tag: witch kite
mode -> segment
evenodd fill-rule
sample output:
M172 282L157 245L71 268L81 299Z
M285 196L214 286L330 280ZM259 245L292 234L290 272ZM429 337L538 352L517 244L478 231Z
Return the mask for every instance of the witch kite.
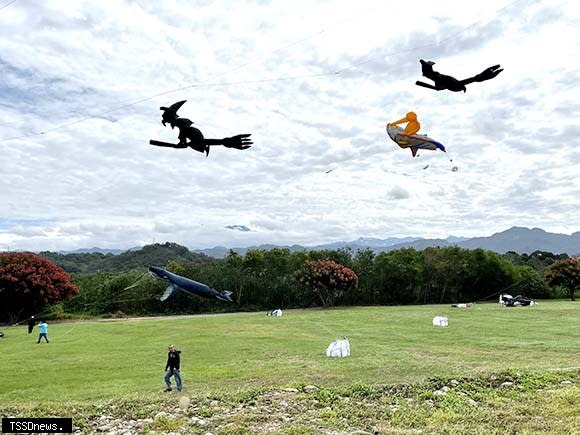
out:
M162 112L162 123L165 127L168 123L173 130L176 126L179 130L179 136L178 134L179 143L175 144L171 143L153 140L148 141L151 145L175 148L191 148L199 152L209 154L210 146L224 145L227 148L233 148L243 150L250 148L253 143L250 138L251 134L241 134L231 137L220 139L209 139L204 137L201 131L193 126L193 122L186 118L182 118L178 116L177 112L187 100L182 100L168 107L159 107Z
M437 91L444 90L449 90L455 92L466 91L466 85L476 82L483 82L494 78L504 70L500 68L500 65L495 65L484 70L475 76L460 80L448 75L441 74L433 69L434 61L426 61L420 58L420 62L422 66L422 75L434 81L434 85L433 85L419 81L416 82L416 85Z

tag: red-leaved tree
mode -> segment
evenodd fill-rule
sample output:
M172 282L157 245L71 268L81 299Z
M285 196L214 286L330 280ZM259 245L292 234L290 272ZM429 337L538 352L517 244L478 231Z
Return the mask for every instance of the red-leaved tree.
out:
M19 317L39 312L46 304L63 300L67 300L80 293L78 287L71 282L69 276L63 269L46 259L32 253L19 253L9 252L0 254L0 319L13 322Z
M568 289L571 300L575 301L575 291L580 290L580 259L574 258L569 258L565 259L559 260L550 265L545 272L545 279L549 286L561 286Z
M347 290L358 286L358 277L351 269L332 260L307 260L303 267L298 273L298 278L300 282L311 289L320 298L322 305L326 307L334 305L335 301Z

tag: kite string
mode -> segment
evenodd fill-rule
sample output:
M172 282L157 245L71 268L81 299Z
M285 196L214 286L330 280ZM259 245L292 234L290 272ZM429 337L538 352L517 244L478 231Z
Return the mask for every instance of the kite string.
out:
M88 315L89 307L92 306L102 304L102 302L97 302L93 303L89 303L81 305L83 309L80 316L76 318L73 325L70 329L63 333L58 336L63 337L67 335L75 329L80 323L88 318L89 314ZM118 303L128 302L143 301L149 300L156 299L156 297L148 297L146 298L138 298L119 300L109 302L109 304ZM49 315L50 311L48 312L43 312L33 315L39 319L43 315ZM12 325L13 328L26 321L25 319Z
M91 306L101 304L102 302L93 303L81 305L84 307L83 311L78 319L74 322L74 326L63 334L60 335L62 336L66 335L76 328L81 321L85 320L88 316L88 307ZM117 300L109 302L109 304L129 302L144 301L148 300L157 299L156 297L152 296L151 297L141 298L126 299L122 300Z
M510 285L503 288L498 291L493 293L478 300L473 302L476 303L488 299L493 296L495 296L504 292L509 289L529 280L533 277L529 276L520 280L515 283L510 284Z
M470 24L440 40L417 46L384 54L383 57L390 57L408 52L413 52L417 50L432 47L443 45L468 30L480 24L485 21L491 22L492 18L488 20L483 18ZM369 58L337 71L336 73L338 74L348 70L370 62L375 56L370 56ZM531 1L529 0L514 0L493 12L494 16L511 6L524 1Z
M371 58L342 69L324 73L302 75L233 82L210 83L206 82L188 85L154 94L102 112L52 127L39 132L35 132L24 135L2 139L3 142L7 141L21 139L46 134L53 131L64 128L129 107L151 100L160 96L166 95L188 89L201 87L242 85L271 82L339 75L348 70L364 64L370 62ZM440 41L409 48L389 53L383 56L391 57L395 55L413 51L421 48L442 45L468 29L475 26L484 21L484 18L471 24ZM274 51L272 53L279 51L309 39L324 32L323 30ZM256 62L255 61L233 67L233 69L220 74L217 77L225 75L231 72ZM530 0L514 0L496 11L495 14L502 11L512 5L521 2Z
M136 298L116 300L108 302L101 302L103 301L82 304L79 306L83 308L81 315L82 318L88 310L88 307L97 305L101 304L110 305L117 303L141 301L156 299L156 297L154 296L143 298ZM43 318L41 317L45 316L49 316L52 314L51 311L44 310L40 312L32 315L37 319ZM18 322L12 324L11 327L15 327L21 325L29 319L25 318Z
M121 290L121 291L125 291L133 288L137 286L139 282L143 277L149 273L150 272L145 271L145 272L141 274L135 282L131 285Z
M84 320L85 314L87 313L88 309L86 306L85 307L79 318L77 318L73 325L69 330L64 333L60 334L61 337L63 337L67 335L76 328L81 321Z
M2 10L6 8L17 1L18 0L12 0L7 3L1 6L0 5L0 10Z
M112 109L92 115L88 115L73 121L58 125L54 127L38 132L29 133L24 135L3 139L3 141L15 140L39 135L43 135L48 132L67 127L123 109L129 107L148 101L161 96L196 87L219 86L228 86L232 85L260 83L275 81L290 80L300 78L308 78L335 74L331 73L322 74L321 73L290 77L283 77L271 79L252 80L226 83L208 83L208 81L196 84L191 84L161 92L136 100L126 100ZM214 76L214 78L221 77L240 69L255 63L262 63L273 54L280 52L320 35L327 30L323 29L305 37L287 44L272 51L266 57L241 64L229 70L223 72ZM333 25L347 21L352 21L352 16L336 22Z
M101 302L103 301L88 303L81 304L78 306L83 308L83 312L81 314L81 318L85 316L85 314L90 306L98 305L103 304L109 304L139 301L143 301L147 300L156 299L155 295L150 297L142 298L137 298L117 300L108 302ZM119 293L136 287L139 282L149 272L145 271L145 272L141 274L135 282L131 285L122 289ZM35 313L31 315L38 319L44 316L49 316L54 313L46 309L38 313ZM29 319L25 318L24 319L11 325L13 328L27 321Z
M33 317L37 318L37 319L50 314L50 312L44 310L39 313L35 313L30 316L30 317L34 316ZM25 318L24 319L11 325L13 327L15 327L27 321L29 319Z

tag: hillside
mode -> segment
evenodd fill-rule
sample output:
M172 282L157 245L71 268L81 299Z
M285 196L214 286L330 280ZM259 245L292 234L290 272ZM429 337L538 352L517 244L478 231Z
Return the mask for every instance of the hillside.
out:
M160 266L165 266L172 261L186 261L196 263L207 263L215 260L202 253L192 252L186 247L173 243L168 242L163 244L157 244L147 245L140 249L127 251L121 253L117 255L110 253L104 254L100 252L84 253L72 253L68 254L48 252L40 252L39 255L49 259L59 265L66 271L70 273L75 272L122 272L137 269L142 269L153 265Z

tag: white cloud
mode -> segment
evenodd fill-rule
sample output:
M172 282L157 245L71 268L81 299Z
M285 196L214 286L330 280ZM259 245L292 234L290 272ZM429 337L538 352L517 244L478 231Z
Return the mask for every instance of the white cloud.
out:
M90 246L125 247L169 239L193 247L266 243L318 243L341 239L414 235L433 237L487 235L514 225L538 226L552 231L575 232L580 221L580 158L576 153L579 65L576 42L579 34L580 8L573 2L516 2L492 1L473 7L457 0L439 2L419 1L412 5L414 27L396 17L411 13L407 5L392 5L376 0L357 5L341 1L245 2L111 2L49 0L39 3L17 2L0 11L0 139L31 135L17 140L1 140L0 191L0 245L18 249L66 249ZM255 145L247 151L213 148L208 158L194 151L158 148L147 145L150 138L175 142L177 132L161 126L159 107L187 98L180 114L192 119L208 138L251 132ZM386 138L383 125L411 110L418 112L423 131L446 145L453 164L442 153L424 151L415 159ZM420 77L419 57L436 60L438 69L463 78L499 62L506 70L492 81L470 85L466 94L434 92L413 85ZM226 227L243 222L252 232L231 231ZM292 77L322 73L326 76L299 79ZM181 91L154 96L182 86Z

